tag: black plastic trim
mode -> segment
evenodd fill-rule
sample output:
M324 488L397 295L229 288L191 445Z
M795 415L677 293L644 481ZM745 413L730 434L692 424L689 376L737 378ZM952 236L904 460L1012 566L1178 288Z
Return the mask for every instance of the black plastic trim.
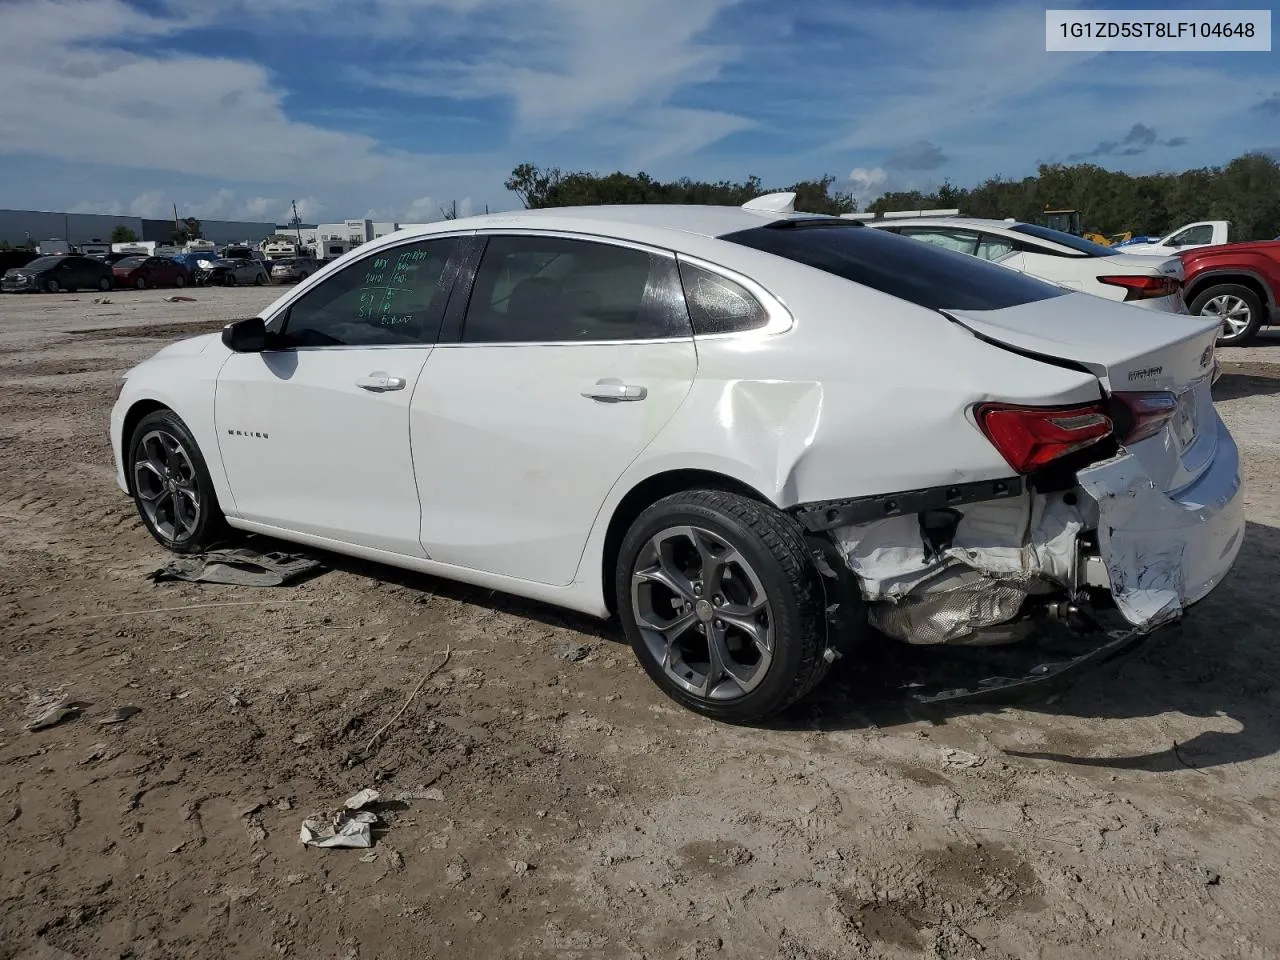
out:
M1024 489L1024 479L1017 475L1006 478L940 486L880 495L804 503L792 508L791 512L806 530L816 533L844 526L972 503L1020 496Z

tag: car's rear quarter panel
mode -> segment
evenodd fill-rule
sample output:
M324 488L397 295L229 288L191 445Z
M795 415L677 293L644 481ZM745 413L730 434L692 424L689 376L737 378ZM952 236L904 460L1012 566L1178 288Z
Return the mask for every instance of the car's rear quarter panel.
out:
M1066 404L1096 401L1100 394L1096 377L1023 357L984 342L940 314L828 274L752 250L720 250L698 255L750 276L779 298L795 317L795 327L783 334L699 338L697 380L681 409L635 464L625 481L682 460L730 474L784 507L802 502L896 492L908 489L1009 476L1010 468L972 422L970 407L993 398L1011 403Z

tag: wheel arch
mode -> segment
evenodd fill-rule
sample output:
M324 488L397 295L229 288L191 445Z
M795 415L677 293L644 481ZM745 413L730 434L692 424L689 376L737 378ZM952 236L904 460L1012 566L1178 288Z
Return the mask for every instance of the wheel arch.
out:
M619 549L627 531L638 516L648 507L667 496L687 490L710 489L737 494L767 504L773 505L770 499L752 486L727 474L708 469L694 468L667 469L639 481L617 502L605 531L600 562L601 592L610 616L617 613L617 599L612 588Z
M1260 274L1252 270L1241 268L1231 268L1204 272L1197 275L1187 287L1184 299L1188 306L1210 286L1233 284L1247 287L1257 293L1264 307L1263 325L1269 322L1269 313L1276 308L1276 299L1266 279Z
M121 463L126 464L125 475L131 495L133 491L131 472L127 468L129 451L128 445L134 430L144 417L152 413L162 410L173 410L169 405L153 398L143 398L134 402L127 410L122 422L120 441L120 453Z

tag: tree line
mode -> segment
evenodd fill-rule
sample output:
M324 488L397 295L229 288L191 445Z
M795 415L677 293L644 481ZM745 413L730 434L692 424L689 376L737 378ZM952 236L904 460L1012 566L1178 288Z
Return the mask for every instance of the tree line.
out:
M1219 167L1135 176L1105 169L1093 164L1041 164L1036 175L1018 179L992 177L971 188L957 187L947 180L933 192L903 191L885 193L868 206L870 211L958 208L967 216L1038 222L1046 209L1079 209L1083 230L1108 235L1131 231L1136 235L1162 235L1185 223L1201 220L1231 220L1233 240L1270 239L1280 236L1280 164L1264 153L1248 153ZM787 190L797 193L796 210L837 215L858 210L852 194L834 189L836 178L830 175L785 186L766 189L755 175L742 182L707 182L684 178L663 183L646 174L571 172L524 163L516 167L504 186L518 196L526 208L600 204L662 203L738 205L764 193Z

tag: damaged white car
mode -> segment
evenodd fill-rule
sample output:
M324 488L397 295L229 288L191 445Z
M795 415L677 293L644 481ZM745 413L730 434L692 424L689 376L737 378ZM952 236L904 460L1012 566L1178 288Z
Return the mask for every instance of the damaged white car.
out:
M726 721L758 721L802 697L860 643L975 644L1016 641L1051 620L1096 633L1099 650L1175 620L1222 581L1239 553L1244 527L1238 450L1211 401L1216 321L1155 313L1049 285L989 263L837 218L796 213L784 193L736 207L654 206L547 209L453 220L400 231L354 250L288 291L254 318L169 346L128 373L110 420L119 483L158 542L183 554L205 551L231 526L487 587L601 616L617 615L643 667L671 698ZM1107 615L1125 628L1101 631Z

